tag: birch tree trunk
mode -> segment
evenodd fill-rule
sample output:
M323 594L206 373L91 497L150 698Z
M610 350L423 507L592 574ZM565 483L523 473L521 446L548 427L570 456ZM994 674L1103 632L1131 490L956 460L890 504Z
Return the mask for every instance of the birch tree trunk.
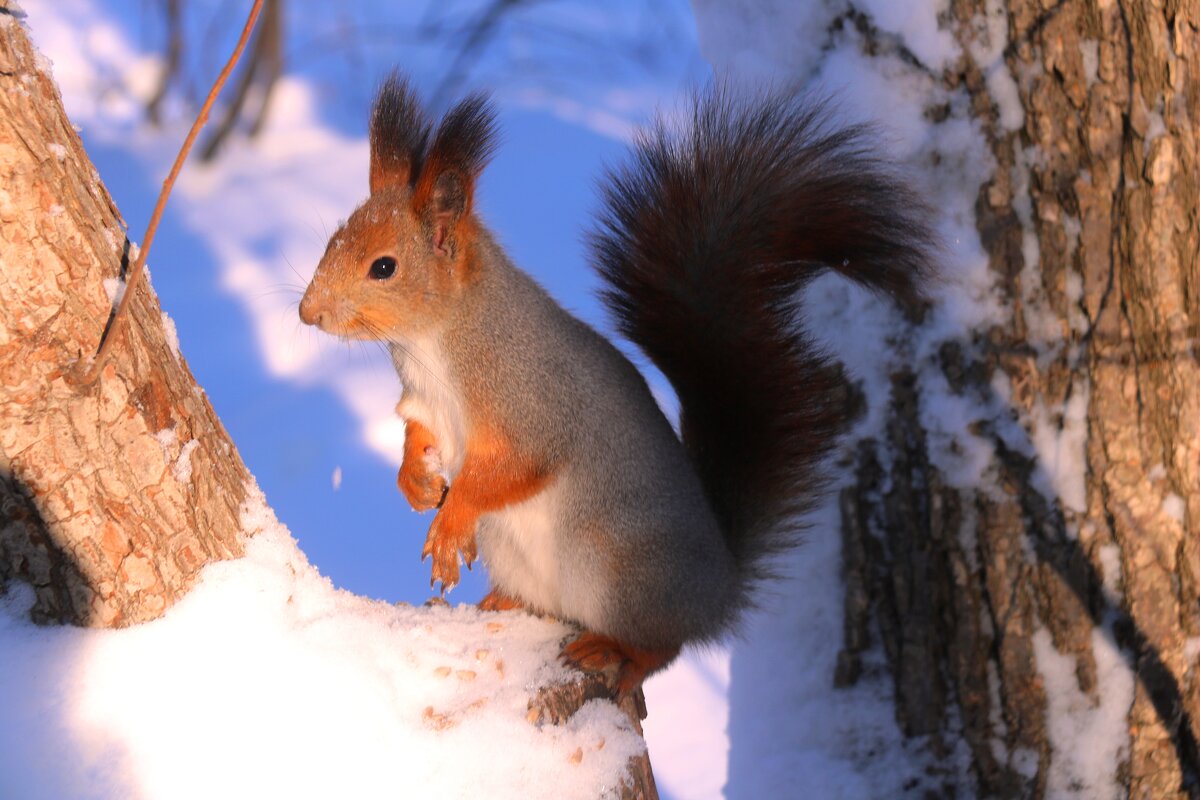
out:
M995 453L979 486L965 488L935 465L919 413L927 389L909 371L895 376L887 436L859 444L856 484L841 495L848 591L843 679L852 680L858 653L878 629L894 675L897 720L908 734L928 736L946 752L964 738L972 760L970 781L981 797L1089 796L1063 767L1071 758L1087 764L1086 736L1102 723L1097 709L1121 701L1120 675L1132 673L1131 705L1115 709L1128 742L1111 769L1130 797L1159 800L1199 796L1197 739L1200 735L1200 285L1200 2L953 0L941 21L963 49L958 63L937 78L945 87L966 93L997 167L979 191L975 210L979 235L1005 304L1005 321L966 340L943 343L937 365L954 394L976 401L980 416L965 433ZM1044 436L1075 453L1086 471L1077 487L1056 479L1045 459ZM866 42L873 38L868 19L859 18ZM983 52L1002 53L995 63L984 63Z

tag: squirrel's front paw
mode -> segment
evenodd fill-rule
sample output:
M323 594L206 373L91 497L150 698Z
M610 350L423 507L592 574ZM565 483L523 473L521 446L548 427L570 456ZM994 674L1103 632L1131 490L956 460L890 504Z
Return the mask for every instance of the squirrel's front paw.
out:
M477 557L474 524L468 525L457 523L443 511L435 519L429 530L422 554L422 560L432 555L431 586L440 581L442 594L459 583L459 557L461 552L462 561L469 569Z
M445 478L440 472L440 463L433 448L426 447L426 457L419 459L406 458L399 471L397 478L398 487L413 508L419 513L440 507L444 501L448 488L448 484Z

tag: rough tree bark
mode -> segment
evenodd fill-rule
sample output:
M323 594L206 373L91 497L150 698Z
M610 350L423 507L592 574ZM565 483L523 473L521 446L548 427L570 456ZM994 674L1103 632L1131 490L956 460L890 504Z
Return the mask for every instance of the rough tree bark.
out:
M149 286L139 288L130 319L98 381L82 386L76 378L98 348L113 305L104 283L113 288L129 260L125 226L63 111L58 93L5 2L0 2L0 331L0 580L27 580L37 591L34 620L111 627L153 619L185 592L205 562L241 555L239 513L249 474L207 400L167 336L157 300Z
M858 654L878 629L894 674L898 720L905 731L946 745L965 738L972 760L970 781L983 797L1045 797L1054 765L1045 669L1055 653L1073 660L1077 689L1099 704L1096 636L1114 641L1135 673L1134 698L1127 715L1128 751L1116 774L1131 798L1199 797L1197 740L1200 736L1200 302L1200 2L952 0L942 22L963 48L959 62L937 78L948 88L966 93L996 163L993 179L981 187L975 209L979 234L1006 305L1006 322L941 348L939 366L954 393L977 400L981 415L969 433L995 450L984 486L964 490L934 465L918 413L924 388L911 373L896 374L887 436L859 444L856 484L841 495L847 576L846 639L838 677L853 681ZM1069 428L1073 403L1086 441L1079 444L1087 475L1081 497L1046 497L1038 460L1001 431L1007 421L983 409L1002 407L1028 431ZM1012 86L1025 115L1015 126L1001 119L1006 99L993 93ZM998 64L979 63L976 53L994 49L996 32L1008 35ZM971 790L948 782L947 795Z
M14 579L31 584L37 594L32 616L36 622L118 627L155 619L188 590L204 564L243 553L239 508L252 478L180 353L151 286L143 282L112 355L94 384L82 384L77 377L97 350L114 306L109 292L130 261L125 225L67 118L58 93L7 0L0 0L0 593ZM589 699L616 695L611 678L589 676L545 690L530 702L530 721L561 722ZM622 797L653 800L657 795L648 754L632 761ZM619 703L638 731L645 712L640 694Z

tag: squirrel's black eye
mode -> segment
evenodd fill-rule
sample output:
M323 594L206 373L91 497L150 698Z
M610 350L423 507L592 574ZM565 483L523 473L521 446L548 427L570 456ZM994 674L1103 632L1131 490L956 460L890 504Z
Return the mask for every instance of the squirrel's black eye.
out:
M393 276L396 268L396 260L388 255L377 259L372 264L370 270L370 277L377 280L385 280Z

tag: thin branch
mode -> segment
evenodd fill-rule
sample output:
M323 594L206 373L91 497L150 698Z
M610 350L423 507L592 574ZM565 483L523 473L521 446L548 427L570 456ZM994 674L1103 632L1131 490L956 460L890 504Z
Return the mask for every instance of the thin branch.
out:
M261 83L262 91L256 120L252 124L251 136L261 128L272 91L282 72L282 0L266 0L261 25L257 33L248 59L233 97L216 129L202 148L200 157L202 161L209 162L214 158L234 128L242 114L254 88Z
M128 307L138 287L154 237L168 198L184 162L205 122L216 99L239 59L251 34L262 7L263 0L255 0L241 35L233 53L216 80L181 148L169 174L164 182L137 257L130 271L123 297L102 338L101 344L91 367L83 376L82 383L92 383L102 370L116 338L122 321L129 316Z

